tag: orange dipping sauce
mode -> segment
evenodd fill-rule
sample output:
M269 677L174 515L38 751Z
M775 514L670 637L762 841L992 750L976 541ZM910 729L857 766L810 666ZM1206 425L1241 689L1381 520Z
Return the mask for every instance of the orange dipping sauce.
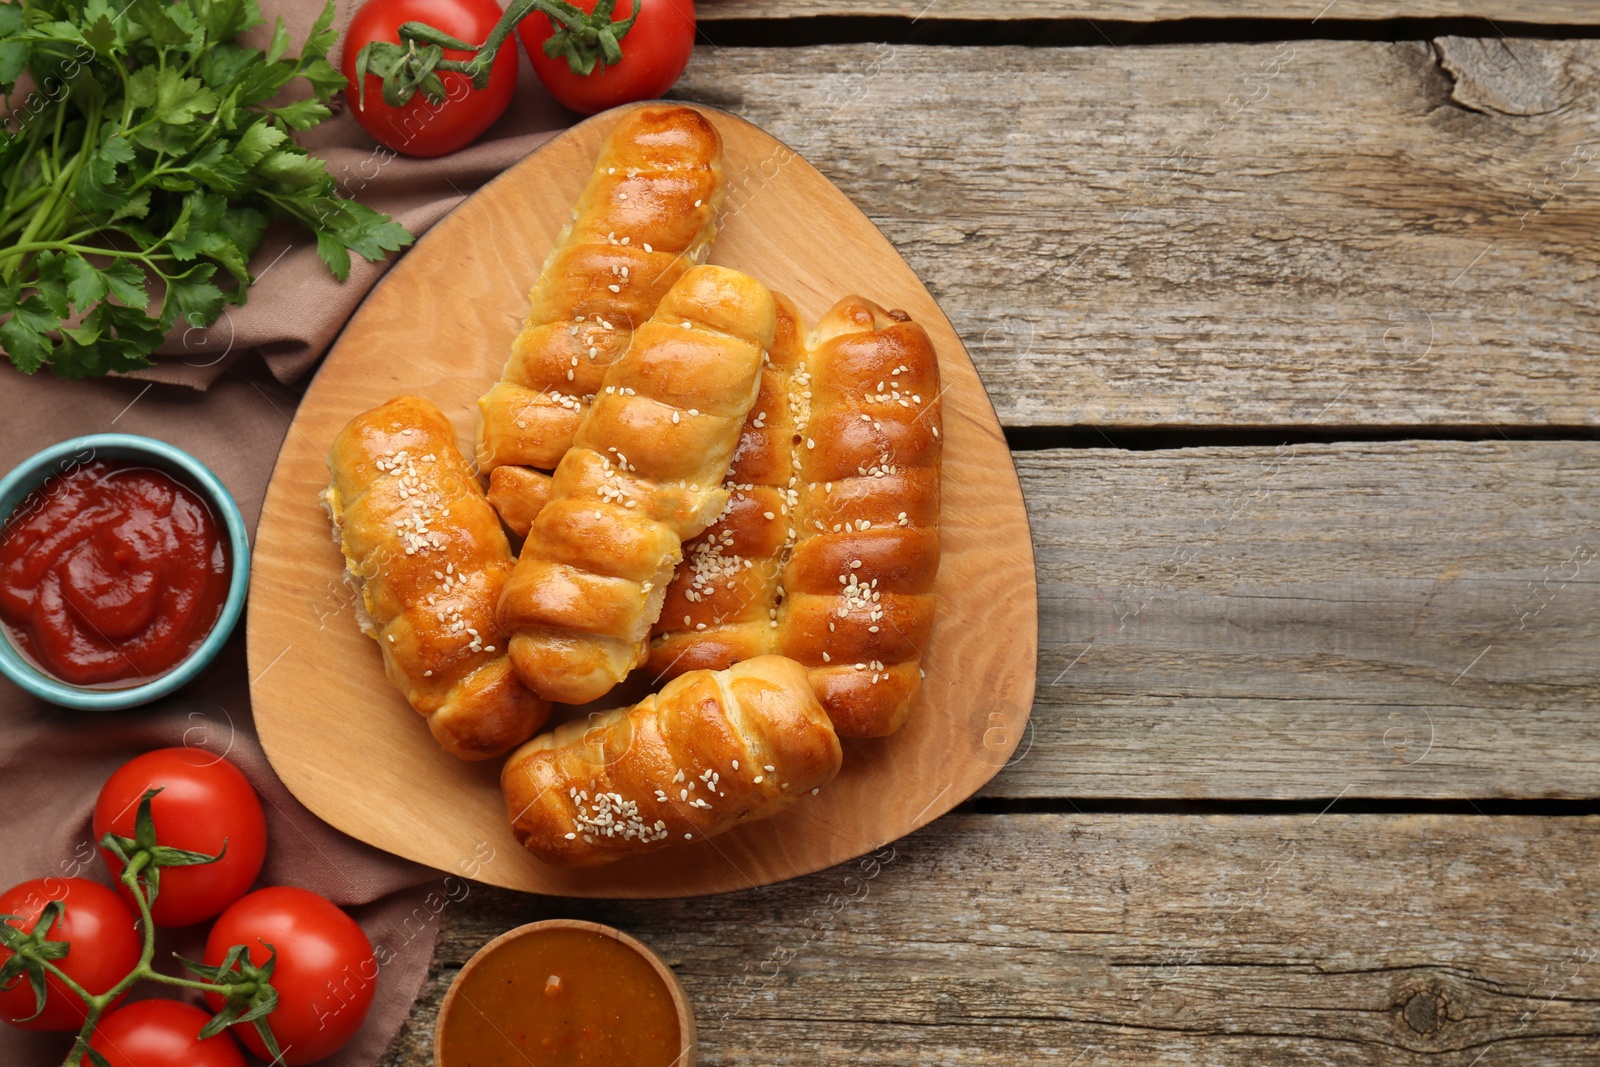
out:
M177 666L202 642L221 615L229 588L229 559L218 520L200 493L160 469L93 461L50 478L23 501L0 529L0 616L14 645L46 672L67 683L82 686L111 686L142 683Z
M508 941L484 956L458 982L438 1036L440 1063L448 1067L667 1067L679 1061L682 1049L677 1011L671 991L651 963L629 946L603 933L561 928L535 931Z

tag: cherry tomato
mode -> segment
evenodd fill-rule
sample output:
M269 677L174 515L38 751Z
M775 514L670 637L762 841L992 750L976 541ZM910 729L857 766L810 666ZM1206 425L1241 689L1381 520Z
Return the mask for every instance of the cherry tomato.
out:
M592 114L621 104L662 97L682 75L692 53L697 25L693 0L645 0L637 21L620 41L622 61L610 66L597 65L589 75L573 74L565 57L550 58L543 50L544 43L555 31L548 16L537 12L519 24L518 33L541 82L558 102L579 113ZM618 0L612 18L620 22L632 14L635 0ZM594 0L574 0L576 6L588 12L593 10Z
M174 1000L155 999L132 1003L102 1018L98 1023L90 1042L92 1048L103 1055L113 1067L246 1067L246 1062L235 1041L225 1031L201 1042L198 1035L211 1017L194 1006ZM89 1057L80 1060L81 1067L91 1067Z
M361 102L355 75L356 54L372 41L400 42L398 27L408 21L423 22L462 41L478 44L484 42L504 12L494 0L370 0L358 9L345 36L342 69L350 84L345 91L346 103L363 128L386 147L410 156L435 157L453 152L471 143L504 113L514 93L518 61L513 47L502 46L494 61L486 89L474 91L469 75L450 71L438 72L447 94L442 104L431 104L420 91L404 107L394 108L382 98L382 80L369 72L366 78L365 103ZM446 59L469 59L473 53L446 49Z
M203 959L207 965L218 965L231 945L246 945L253 964L264 965L270 954L265 944L276 948L277 960L271 983L278 993L278 1006L266 1019L290 1067L316 1062L341 1049L360 1028L373 1001L379 967L370 940L354 920L322 896L300 888L274 887L256 891L234 904L219 917L208 938ZM234 1034L255 1054L267 1059L265 1047L252 1023L233 1026ZM222 998L208 995L214 1011L222 1007Z
M53 963L91 994L97 995L110 989L137 966L143 948L133 912L107 887L81 878L44 878L23 882L0 895L0 914L19 916L8 924L31 933L47 903L60 899L66 908L47 932L47 940L71 942L67 955ZM82 1000L52 975L46 976L47 998L43 1011L31 1020L37 1002L30 982L24 974L10 989L0 991L0 1017L25 1030L79 1030L86 1016ZM11 950L0 947L0 963L12 956Z
M158 844L214 855L227 852L214 864L163 868L151 915L158 926L187 926L213 917L247 892L259 874L266 852L266 824L261 804L245 776L228 761L196 748L168 748L145 753L117 769L103 787L94 809L92 827L97 842L109 831L131 839L134 835L138 803L147 788L163 787L151 803ZM122 863L102 849L114 880L120 876ZM118 883L118 890L132 907L132 896Z

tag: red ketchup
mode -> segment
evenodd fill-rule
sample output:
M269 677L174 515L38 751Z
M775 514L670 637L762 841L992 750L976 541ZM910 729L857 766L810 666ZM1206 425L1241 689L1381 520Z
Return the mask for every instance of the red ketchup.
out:
M230 563L218 523L204 499L192 488L158 469L92 461L50 478L20 504L0 532L0 615L15 646L64 683L86 686L139 684L172 669L203 641L221 613L228 592Z

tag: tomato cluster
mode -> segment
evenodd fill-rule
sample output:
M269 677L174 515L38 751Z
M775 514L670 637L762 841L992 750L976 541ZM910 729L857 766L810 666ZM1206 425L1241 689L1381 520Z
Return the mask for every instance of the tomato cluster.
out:
M250 892L264 864L268 831L261 803L245 776L230 762L197 749L171 748L143 754L118 769L104 785L93 811L93 830L118 891L78 877L33 879L0 894L0 917L22 934L32 934L44 915L54 916L41 940L62 943L51 962L67 982L46 971L42 1008L30 978L19 973L0 989L0 1018L23 1029L80 1031L89 1017L89 1007L72 983L94 998L109 994L132 975L170 982L149 972L150 930L142 930L138 910L145 905L155 926L181 927L212 920L201 968L226 970L242 957L257 969L273 961L269 982L277 1002L265 1018L288 1066L312 1063L335 1053L360 1029L373 999L377 966L372 944L356 922L324 897L300 888L270 887ZM243 1021L202 1040L200 1033L213 1016L192 1005L172 999L143 1000L116 1008L120 995L96 1021L87 1046L113 1067L245 1067L235 1037L259 1057L269 1054L253 1022ZM137 872L153 854L219 856L214 862L187 861L159 868L154 894L142 873L138 899L126 884L116 843ZM147 800L155 850L129 851L139 834L140 802ZM205 993L212 1014L225 1008L223 996ZM16 953L0 945L0 967ZM332 999L329 989L347 990Z
M502 47L493 55L487 87L474 91L470 77L458 71L439 71L445 99L435 104L419 93L399 107L384 101L381 78L368 71L363 86L357 77L357 55L373 42L402 43L399 28L406 23L423 23L466 43L486 42L504 13L496 0L369 0L356 13L345 36L343 56L347 104L361 126L385 147L410 156L433 157L453 152L471 143L504 114L515 92L518 65L515 47ZM549 15L536 11L517 24L516 32L540 81L559 104L587 115L628 102L662 97L683 73L693 50L697 24L693 0L646 0L620 43L624 57L614 64L599 64L588 74L574 73L565 57L546 55L545 44L557 31ZM635 0L617 0L611 17L620 23L633 15ZM472 52L445 48L446 60L470 60ZM596 0L574 0L576 8L592 14Z

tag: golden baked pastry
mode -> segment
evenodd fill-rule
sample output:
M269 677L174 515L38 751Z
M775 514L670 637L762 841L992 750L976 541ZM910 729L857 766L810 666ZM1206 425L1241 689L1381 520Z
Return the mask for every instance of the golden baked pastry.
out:
M608 369L602 387L554 475L549 500L534 520L516 566L501 596L497 619L509 640L513 664L524 683L548 700L582 704L603 695L647 657L647 641L686 540L699 534L720 515L729 496L722 483L746 416L756 398L764 352L771 346L775 327L773 297L759 282L729 268L702 266L691 269L663 297L654 317L637 330L628 352Z
M695 668L720 668L751 655L776 652L807 665L820 701L842 737L889 735L903 725L921 684L920 653L931 632L939 551L941 424L938 360L926 332L901 312L890 312L861 297L846 297L826 314L804 344L792 305L780 300L780 326L766 373L765 396L747 420L729 481L734 503L716 525L686 548L686 563L674 580L651 644L651 669L664 678Z
M751 658L724 671L698 671L683 675L633 707L614 710L593 721L576 719L525 744L508 759L500 779L515 837L544 862L569 866L592 866L671 845L713 837L741 823L775 815L801 797L815 793L840 771L840 743L811 690L803 667L779 656Z
M707 254L724 190L720 136L710 122L691 107L652 104L625 113L606 140L587 185L532 290L529 314L499 381L480 401L476 453L479 469L490 476L490 497L515 533L524 534L531 507L517 497L531 483L494 473L505 466L553 470L567 449L608 368L628 349L634 329L651 317L664 293Z
M510 665L506 640L494 626L494 608L513 565L505 533L456 444L455 428L433 404L417 397L403 396L353 418L335 438L329 456L331 483L324 496L346 563L346 576L358 590L358 624L379 643L387 676L426 721L438 743L458 758L473 760L497 756L531 737L548 717L549 705L518 682Z

